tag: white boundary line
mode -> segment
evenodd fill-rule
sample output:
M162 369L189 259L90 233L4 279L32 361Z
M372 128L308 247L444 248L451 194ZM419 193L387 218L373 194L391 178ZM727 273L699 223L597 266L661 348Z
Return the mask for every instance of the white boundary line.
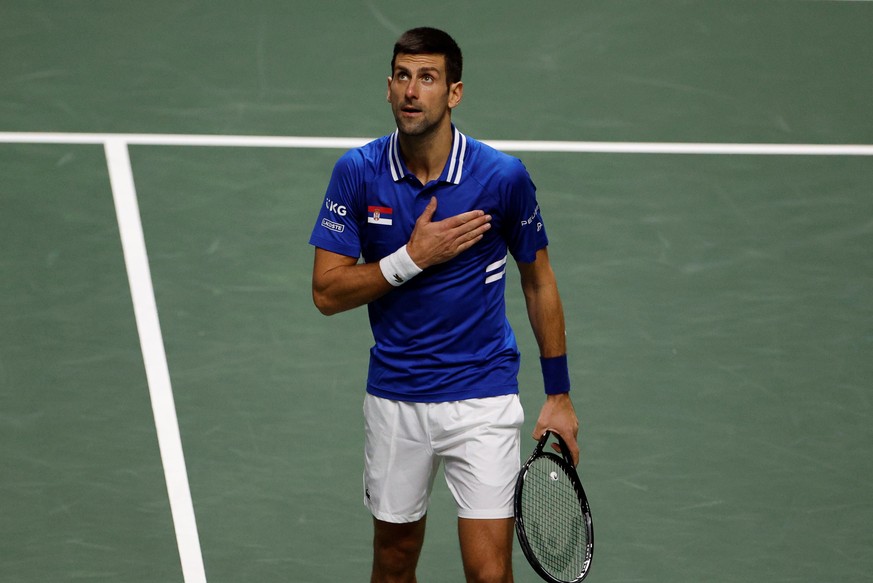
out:
M182 446L166 356L161 332L127 144L119 138L108 138L104 147L135 315L150 394L154 418L184 579L185 583L206 583L205 573Z
M873 156L873 145L867 144L704 143L654 142L549 141L483 140L499 150L510 151L573 153L683 154L736 155L838 156ZM133 145L223 147L299 148L318 149L350 149L364 144L373 138L341 138L277 136L248 136L156 134L53 133L13 132L0 132L0 143L85 144L103 145L110 140Z

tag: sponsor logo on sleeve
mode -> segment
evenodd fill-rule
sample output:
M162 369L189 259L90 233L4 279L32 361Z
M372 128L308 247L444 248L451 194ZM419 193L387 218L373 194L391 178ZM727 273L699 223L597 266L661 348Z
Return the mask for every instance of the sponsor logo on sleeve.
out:
M321 222L321 226L327 229L338 233L342 233L344 231L345 225L341 224L331 221L324 217Z
M341 216L346 216L347 212L347 207L335 202L328 198L325 201L325 207L330 213L335 214Z
M543 227L542 221L536 219L540 214L540 208L538 204L529 218L521 221L521 228L536 223L536 229L538 233Z

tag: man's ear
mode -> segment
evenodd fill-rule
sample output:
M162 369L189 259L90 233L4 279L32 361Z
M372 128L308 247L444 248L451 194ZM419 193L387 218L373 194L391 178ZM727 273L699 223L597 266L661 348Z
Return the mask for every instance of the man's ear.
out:
M448 107L452 109L461 103L463 95L463 82L459 81L450 85L449 90Z

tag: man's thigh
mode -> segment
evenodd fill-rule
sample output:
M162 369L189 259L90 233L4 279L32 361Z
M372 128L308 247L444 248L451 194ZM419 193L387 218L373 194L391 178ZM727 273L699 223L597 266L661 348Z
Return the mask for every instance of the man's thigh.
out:
M445 404L443 412L447 417L441 421L443 434L434 438L435 450L444 459L446 481L458 506L458 517L468 519L505 519L513 516L513 498L515 484L520 467L520 428L524 420L524 414L517 395L504 396Z
M365 467L364 475L365 505L377 520L393 523L407 523L419 521L426 513L435 475L439 465L439 458L435 456L430 445L426 426L426 410L419 404L393 401L367 395L364 405L365 423Z

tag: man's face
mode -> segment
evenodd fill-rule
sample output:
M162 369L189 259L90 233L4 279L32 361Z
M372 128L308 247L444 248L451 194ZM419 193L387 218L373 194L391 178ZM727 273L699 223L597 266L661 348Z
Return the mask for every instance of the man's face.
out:
M404 134L415 136L426 135L450 120L450 112L460 101L462 93L462 82L446 86L445 59L444 55L424 54L413 55L401 53L396 56L392 76L388 78L388 97L399 131Z

